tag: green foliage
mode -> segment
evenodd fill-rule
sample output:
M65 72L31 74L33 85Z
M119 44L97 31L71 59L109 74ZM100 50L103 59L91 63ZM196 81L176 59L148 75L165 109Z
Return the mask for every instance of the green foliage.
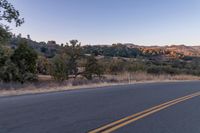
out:
M125 45L121 44L114 44L111 46L85 46L83 47L84 51L84 53L89 54L94 54L95 56L99 55L103 56L118 57L123 57L130 58L140 56L141 54L140 50L136 48L130 48Z
M128 72L132 72L145 71L145 66L143 62L137 61L131 61L127 63L126 62L126 67L125 68Z
M44 74L46 75L51 74L53 78L59 81L63 81L67 79L72 76L76 78L80 74L84 77L90 80L97 76L101 77L102 74L120 74L126 72L136 72L141 71L153 74L168 74L172 75L179 74L187 74L200 76L200 57L187 57L179 59L180 58L158 58L156 55L160 53L151 54L156 56L153 58L147 58L146 56L140 55L137 48L132 48L126 45L119 44L115 44L111 46L83 46L76 40L70 41L70 44L60 46L55 44L57 42L49 41L54 44L45 43L45 42L38 43L29 39L25 41L27 41L28 45L23 41L19 43L20 38L13 36L10 42L12 45L0 46L0 81L8 82L13 81L21 81L19 82L31 81L37 78L37 74ZM40 56L37 60L37 54L29 47L34 48L39 54ZM14 50L17 46L18 48Z
M10 57L12 53L10 49L2 46L0 46L0 81L8 82L15 81L17 80L18 76L18 69L14 63L10 60Z
M101 65L98 63L97 59L94 59L96 58L92 55L93 56L88 57L85 67L85 70L83 75L85 75L83 76L90 80L94 79L93 78L93 75L98 75L96 76L101 77L102 73L103 75L103 70Z
M37 79L36 70L36 66L37 54L34 50L29 47L28 48L27 42L22 40L19 45L17 49L16 49L11 57L12 62L16 65L19 70L19 75L18 80L22 83L24 83L26 81L32 81Z
M80 59L81 55L82 57L82 52L81 43L80 43L76 40L71 40L70 43L72 45L69 45L67 44L64 49L65 49L65 52L69 58L68 65L67 64L68 68L68 74L71 75L75 75L75 78L78 74L78 67L77 60Z
M67 44L62 50L63 50L62 54L60 54L53 59L52 64L51 70L51 74L54 78L55 79L59 81L63 81L67 79L69 75L74 75L75 77L79 74L78 71L78 59L82 56L81 45L77 40L71 40L70 43L70 45Z
M50 74L50 66L51 66L50 62L46 57L40 56L37 60L37 72L40 74L46 75Z
M115 59L111 60L111 61L108 67L109 67L109 73L114 74L120 73L124 71L125 71L125 64L123 60L118 59Z
M18 79L19 70L15 64L9 59L10 60L6 60L4 65L1 67L0 68L0 79L4 82L6 82L17 81Z
M10 39L11 35L9 31L8 32L8 28L5 27L5 29L1 24L0 26L0 45L4 44L6 42Z
M6 60L8 60L10 57L10 53L9 49L6 48L0 45L0 67L1 67L5 64Z
M3 21L7 21L5 22L11 23L13 21L15 22L16 26L19 26L24 23L24 19L22 18L20 18L20 14L18 10L15 9L13 5L6 0L0 0L0 22ZM9 31L9 27L0 23L0 45L3 44L10 39L11 35L11 33Z
M178 69L170 67L171 66L151 66L153 67L149 67L147 70L147 73L156 74L168 74L172 75L176 74L180 74L180 71Z
M24 19L22 18L20 18L20 14L18 10L15 9L13 5L6 0L0 0L0 20L4 20L10 23L13 21L15 22L16 26L19 26L24 23Z
M59 81L63 81L67 79L68 79L68 72L67 61L67 57L64 55L59 55L55 57L54 58L52 62L51 69L51 75L55 80Z

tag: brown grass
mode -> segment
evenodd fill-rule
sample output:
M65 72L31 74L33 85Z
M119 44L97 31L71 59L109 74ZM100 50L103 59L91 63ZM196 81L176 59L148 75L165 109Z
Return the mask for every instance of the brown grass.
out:
M0 96L14 95L18 95L36 93L40 93L51 92L67 90L77 89L84 88L92 88L106 86L124 84L130 83L131 84L137 83L152 82L164 82L194 80L200 80L200 77L196 76L186 75L154 75L141 72L137 72L135 73L125 73L117 75L105 75L104 78L100 79L96 78L96 79L90 81L82 78L81 77L75 80L71 79L61 83L59 82L54 81L50 76L39 76L39 80L38 82L22 84L18 83L0 83Z
M173 80L200 80L200 77L199 76L187 75L166 75L168 74L156 75L150 74L143 72L136 72L134 73L125 73L118 75L107 75L107 78L110 79L116 80L120 82L130 82L147 81L156 81Z

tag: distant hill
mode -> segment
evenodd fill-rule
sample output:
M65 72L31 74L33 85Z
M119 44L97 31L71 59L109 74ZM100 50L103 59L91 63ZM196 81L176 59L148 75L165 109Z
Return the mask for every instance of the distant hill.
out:
M180 45L162 46L141 46L133 44L114 44L112 45L108 45L100 46L102 45L94 46L88 46L86 47L87 51L86 52L91 54L93 51L93 53L97 53L101 55L108 56L108 55L112 56L129 57L140 57L156 59L162 60L171 59L181 59L187 57L200 57L200 46L192 46Z
M86 45L82 46L84 55L85 54L93 54L103 56L116 57L135 58L139 57L144 58L149 58L161 60L172 59L180 59L186 57L200 57L200 46L191 46L181 45L161 46L141 46L129 43L124 44L118 43L119 44L105 45ZM28 42L29 46L36 50L38 53L47 57L50 58L54 57L57 54L59 54L59 51L63 48L63 44L62 46L55 43L57 42L53 41L43 42L38 42L30 40L31 39L26 39ZM17 42L21 39L17 37L13 37L10 42L10 44L12 48L16 48L17 46Z
M181 58L186 56L195 57L200 57L200 46L193 46L179 45L163 46L140 46L136 45L124 44L128 47L132 48L136 48L140 49L140 50L144 55L155 56L161 56L161 55L166 57L173 58Z
M29 46L38 52L39 55L42 55L47 57L50 58L54 57L59 51L59 49L62 47L59 45L55 43L57 42L53 41L48 41L47 43L45 42L39 42L24 38L22 39L25 39L27 41ZM21 38L17 37L11 37L13 38L9 41L11 42L9 43L12 48L16 48Z

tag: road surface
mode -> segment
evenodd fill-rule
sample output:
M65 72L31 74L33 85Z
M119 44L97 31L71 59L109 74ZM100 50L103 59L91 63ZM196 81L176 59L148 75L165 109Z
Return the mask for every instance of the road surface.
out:
M20 96L2 97L0 99L0 133L83 133L90 132L92 133L99 132L133 133L200 133L200 97L198 92L200 92L200 82L196 81L191 82L165 83L154 83L130 85L122 85L110 87L105 87L93 89L86 89L43 94L29 95Z

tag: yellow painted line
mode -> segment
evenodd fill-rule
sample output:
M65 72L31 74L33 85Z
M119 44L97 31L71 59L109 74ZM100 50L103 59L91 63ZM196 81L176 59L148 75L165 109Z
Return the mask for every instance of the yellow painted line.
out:
M162 110L166 108L179 103L185 101L194 97L199 96L197 95L195 96L189 97L178 101L162 107L151 111L137 117L123 123L118 125L103 132L101 133L110 133L120 128L129 124L145 117L157 112Z
M199 92L197 93L191 94L177 99L164 103L151 108L143 111L136 114L134 114L130 116L124 118L109 124L102 127L89 132L90 133L97 133L108 128L113 126L122 122L130 119L134 117L138 116L142 114L150 111L160 107L171 103L184 98L197 94L199 94Z
M149 115L164 109L178 103L192 98L200 95L200 92L199 92L192 94L176 99L173 100L156 106L151 108L138 113L132 115L119 120L111 123L99 128L89 132L90 133L109 133L114 131L117 130L117 129L122 127L135 121L145 117Z

